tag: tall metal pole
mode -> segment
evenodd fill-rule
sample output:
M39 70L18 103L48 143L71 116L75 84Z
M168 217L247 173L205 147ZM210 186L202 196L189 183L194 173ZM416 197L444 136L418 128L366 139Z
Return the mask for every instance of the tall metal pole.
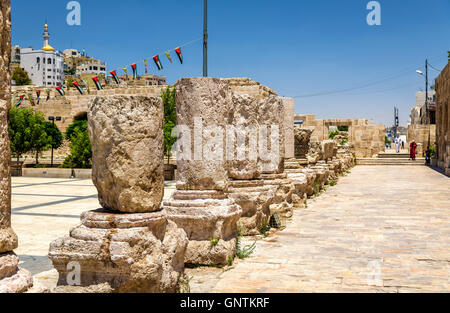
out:
M203 77L208 77L208 69L207 60L208 62L207 55L207 42L208 38L207 23L207 0L204 0L204 25L203 44Z
M428 125L430 124L429 115L428 97L428 59L426 59L426 67L425 65L426 73L426 93L425 97L426 115L426 124Z

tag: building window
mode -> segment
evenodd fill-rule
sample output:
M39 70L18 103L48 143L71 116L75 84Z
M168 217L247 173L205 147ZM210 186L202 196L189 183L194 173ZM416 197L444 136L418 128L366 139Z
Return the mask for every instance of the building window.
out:
M37 64L41 63L40 62L40 58L38 56L37 58Z
M52 59L50 58L48 58L47 62L48 64L52 64Z

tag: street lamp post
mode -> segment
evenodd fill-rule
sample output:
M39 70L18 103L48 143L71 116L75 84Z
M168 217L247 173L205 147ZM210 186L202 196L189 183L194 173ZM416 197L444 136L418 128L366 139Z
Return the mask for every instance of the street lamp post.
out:
M48 117L49 121L51 121L55 126L55 120L57 121L61 121L62 119L61 117L57 116L58 117L50 116ZM53 168L54 152L54 147L52 143L51 156L51 168Z
M430 123L429 114L428 95L428 86L429 82L428 77L428 59L426 59L425 68L425 73L419 70L416 70L416 72L420 75L425 75L425 100L426 118L426 122L425 122L428 126Z

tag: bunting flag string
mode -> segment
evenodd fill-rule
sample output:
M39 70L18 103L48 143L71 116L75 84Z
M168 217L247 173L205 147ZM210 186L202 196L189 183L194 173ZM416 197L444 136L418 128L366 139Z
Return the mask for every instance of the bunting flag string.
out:
M89 94L90 89L88 84L86 80L82 80L85 88L86 88L86 89Z
M196 42L203 40L203 36L199 38L195 39L177 47L178 48L167 50L164 52L156 54L153 58L153 60L158 70L163 70L164 68L160 58L160 55L165 54L170 63L173 64L173 62L170 51L173 50L176 54L180 62L180 64L183 64L184 60L183 62L182 48L186 46L190 45ZM144 59L143 61L146 75L148 72L148 59ZM125 79L128 80L128 65L122 68L123 71L125 75ZM133 75L135 79L139 76L136 69L136 75L133 71ZM138 63L134 63L130 65L134 70L133 66L137 64Z
M40 102L40 97L41 91L37 90L36 93L36 102L38 106Z

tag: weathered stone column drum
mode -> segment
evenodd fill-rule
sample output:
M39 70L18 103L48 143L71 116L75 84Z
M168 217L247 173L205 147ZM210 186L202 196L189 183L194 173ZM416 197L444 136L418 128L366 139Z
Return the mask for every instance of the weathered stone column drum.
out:
M181 228L185 230L189 238L189 242L185 259L185 264L218 265L226 265L236 254L236 239L238 234L237 223L241 214L241 209L227 196L228 184L228 174L225 155L225 135L228 115L231 103L231 93L228 84L220 79L212 78L185 78L177 81L177 124L178 130L177 167L178 173L177 190L169 200L164 202L164 207L169 219L173 221Z
M66 276L73 270L73 264L79 264L80 274L80 286L96 290L94 286L106 285L111 292L177 292L180 279L184 271L184 257L187 245L187 237L185 232L167 219L165 212L161 210L164 186L163 173L163 105L160 98L141 96L106 96L95 98L90 104L88 115L90 134L93 152L93 181L97 188L102 209L84 213L81 218L83 224L72 229L69 236L55 241L51 244L49 256L60 275L58 285L63 286L71 285Z
M0 293L19 293L28 290L32 283L32 275L27 271L18 267L19 259L12 251L18 247L18 239L11 226L11 190L10 163L11 158L10 153L10 145L8 129L8 117L10 106L10 81L11 81L9 68L11 47L11 37L10 0L0 0L0 106Z

